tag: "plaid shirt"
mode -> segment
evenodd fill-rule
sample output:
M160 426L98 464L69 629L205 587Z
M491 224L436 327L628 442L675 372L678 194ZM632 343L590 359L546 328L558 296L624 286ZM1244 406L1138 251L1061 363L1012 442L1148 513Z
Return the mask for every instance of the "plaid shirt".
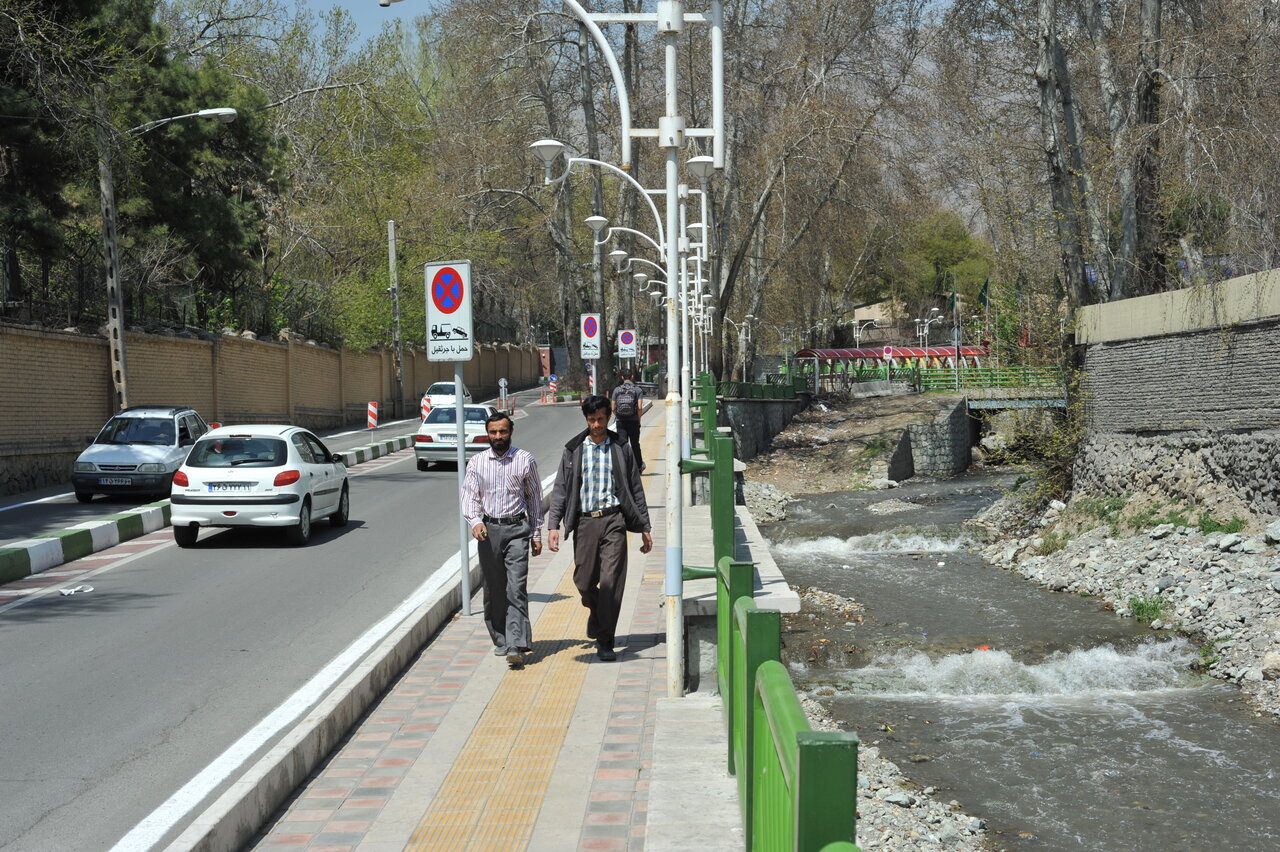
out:
M468 462L463 484L462 499L463 515L469 529L481 522L484 514L493 517L505 517L528 513L532 527L532 541L541 541L541 528L543 519L542 488L535 460L530 452L512 447L501 457L495 455L491 448L479 453Z
M582 443L582 460L583 466L580 493L580 511L584 513L598 511L620 505L614 491L612 452L612 440L607 437L598 445L588 438Z

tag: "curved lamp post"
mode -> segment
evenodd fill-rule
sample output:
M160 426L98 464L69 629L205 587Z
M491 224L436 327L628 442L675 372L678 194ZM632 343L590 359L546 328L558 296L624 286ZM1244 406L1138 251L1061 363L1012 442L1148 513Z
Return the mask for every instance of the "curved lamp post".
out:
M102 220L102 235L107 303L107 325L112 379L116 409L123 409L129 406L127 360L125 337L123 300L119 277L119 251L113 177L110 160L109 124L106 118L101 89L96 103L98 112L97 142ZM232 107L217 107L150 121L125 131L125 136L135 136L172 122L191 118L216 119L224 124L234 121L239 113Z

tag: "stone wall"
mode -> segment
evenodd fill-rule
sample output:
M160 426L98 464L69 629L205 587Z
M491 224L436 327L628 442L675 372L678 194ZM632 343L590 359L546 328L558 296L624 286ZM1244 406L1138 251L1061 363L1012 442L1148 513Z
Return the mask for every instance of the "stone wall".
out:
M719 423L731 428L734 440L734 456L740 460L749 460L769 448L772 438L785 429L795 415L809 404L809 396L805 394L793 399L775 400L753 399L722 399L719 403Z
M130 405L191 405L208 420L228 423L257 421L290 422L318 430L365 423L367 402L377 401L385 421L392 410L395 384L394 356L390 351L338 351L294 341L261 341L225 335L209 340L129 333L127 339ZM10 494L68 480L72 463L113 412L108 346L102 336L0 325L0 494ZM538 357L535 349L504 346L479 346L475 359L464 366L464 378L478 398L492 396L499 377L506 377L514 390L535 385L538 373ZM424 351L406 348L402 362L407 416L415 414L420 396L433 381L453 379L453 364L427 361Z
M1280 444L1280 274L1267 272L1208 286L1082 308L1076 341L1086 347L1081 392L1088 431L1073 468L1075 493L1102 496L1146 494L1154 500L1173 499L1210 509L1220 520L1250 513L1280 515L1280 474L1275 463Z
M941 414L931 422L911 424L908 430L912 472L901 479L920 474L939 477L959 475L969 467L977 423L969 415L967 404L962 399L954 408ZM901 481L894 473L905 471L904 447L900 443L891 461L890 479Z

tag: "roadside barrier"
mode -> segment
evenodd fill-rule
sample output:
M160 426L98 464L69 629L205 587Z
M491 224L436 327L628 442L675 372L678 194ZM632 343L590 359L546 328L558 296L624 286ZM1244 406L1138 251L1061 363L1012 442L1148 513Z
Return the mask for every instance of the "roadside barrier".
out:
M431 410L428 397L423 396L420 407L421 411L421 419L425 421Z
M372 429L377 427L378 419L378 402L368 402L368 428Z
M716 577L717 682L724 705L728 737L727 768L737 778L746 852L856 852L857 735L847 732L812 731L785 666L780 662L780 611L758 608L753 600L755 564L734 559L734 488L732 436L716 430L715 378L705 373L698 377L696 387L698 414L703 426L704 446L690 451L705 458L681 460L682 473L705 471L709 475L714 567L683 566L684 578Z

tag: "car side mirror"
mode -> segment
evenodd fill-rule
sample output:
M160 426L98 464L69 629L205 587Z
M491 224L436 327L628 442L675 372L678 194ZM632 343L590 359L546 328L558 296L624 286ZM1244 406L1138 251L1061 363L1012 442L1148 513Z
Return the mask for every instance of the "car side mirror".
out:
M330 462L337 464L345 464L342 454L338 452L333 452L330 457Z

